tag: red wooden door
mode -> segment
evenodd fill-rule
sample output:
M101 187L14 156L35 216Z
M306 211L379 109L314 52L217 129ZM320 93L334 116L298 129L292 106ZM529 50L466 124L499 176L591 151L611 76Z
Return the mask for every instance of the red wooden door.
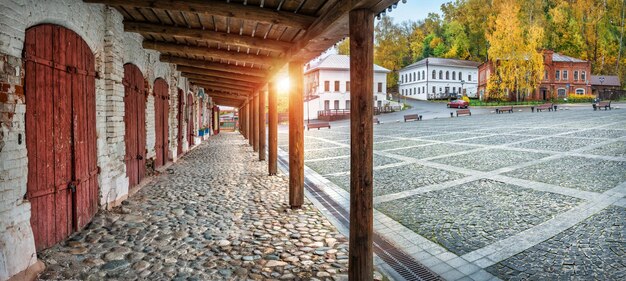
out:
M129 178L129 189L139 184L145 175L146 134L145 121L145 109L146 105L145 94L144 79L140 69L136 66L132 64L126 64L124 67L124 74L123 83L125 90L124 102L125 104L125 139L126 155L125 159L127 174Z
M95 71L94 56L89 47L77 34L61 26L46 24L29 28L26 32L24 52L25 71L26 119L26 142L28 153L28 166L27 197L31 204L31 222L37 250L48 248L70 235L73 230L78 230L91 220L97 209L98 198L95 105Z
M193 98L192 94L188 94L187 105L187 121L188 119L187 133L189 146L191 149L191 146L195 144L194 135L193 136L194 128L194 123L193 102Z
M183 145L182 145L184 137L183 128L183 117L184 105L185 97L184 93L182 89L178 89L178 110L177 119L178 123L177 150L177 154L178 156L182 155L183 151Z
M163 79L160 78L155 81L154 85L155 105L155 125L156 141L155 148L156 154L155 167L160 167L167 163L168 159L169 135L168 120L169 98L168 91L169 87Z

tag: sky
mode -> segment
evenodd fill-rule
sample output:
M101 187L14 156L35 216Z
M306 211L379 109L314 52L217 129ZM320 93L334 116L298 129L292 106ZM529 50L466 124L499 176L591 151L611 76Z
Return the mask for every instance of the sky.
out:
M441 14L440 6L444 3L450 2L453 0L407 0L407 3L403 4L402 1L399 2L397 8L392 10L392 12L386 14L392 17L396 23L398 23L409 20L415 21L420 19L424 19L427 17L428 13L433 12Z

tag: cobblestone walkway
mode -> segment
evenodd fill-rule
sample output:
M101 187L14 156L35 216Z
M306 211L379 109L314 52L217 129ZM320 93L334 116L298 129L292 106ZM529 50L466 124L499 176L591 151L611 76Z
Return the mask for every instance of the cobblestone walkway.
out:
M347 279L348 244L346 240L307 200L302 210L291 211L286 203L288 181L284 176L268 177L266 162L257 161L246 141L236 133L217 135L192 151L112 212L100 212L86 229L72 236L68 241L40 253L39 257L48 266L41 279L70 279L93 280L111 279L126 280L140 279L163 280L247 280Z
M623 109L601 112L584 110L537 113L489 114L458 118L448 118L406 123L398 122L374 125L374 178L375 230L447 280L626 280L626 113ZM305 135L305 160L307 177L326 187L325 192L346 207L349 202L349 126L333 126L332 130L307 131ZM279 137L282 149L287 149L287 139L284 131Z

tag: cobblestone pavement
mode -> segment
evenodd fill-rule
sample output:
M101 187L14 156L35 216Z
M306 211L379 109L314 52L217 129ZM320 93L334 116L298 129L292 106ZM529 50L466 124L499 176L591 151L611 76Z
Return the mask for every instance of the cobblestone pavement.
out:
M88 227L74 235L67 241L40 253L40 258L48 265L40 279L69 279L92 280L112 279L123 280L143 279L162 280L283 280L347 278L348 242L308 200L301 210L292 211L286 203L288 180L283 176L268 177L266 162L259 162L241 136L232 133L215 136L192 151L170 167L122 205L110 212L99 212Z
M418 122L385 122L374 127L374 156L396 161L374 160L374 192L376 231L403 249L413 257L446 279L485 280L493 279L516 280L626 280L626 113L623 109L601 112L582 109L540 113L518 112L511 114L487 114L457 118L443 118ZM345 206L349 200L349 127L344 123L334 124L332 129L306 132L305 150L307 166L328 180L326 189L338 194ZM319 141L327 142L328 150Z

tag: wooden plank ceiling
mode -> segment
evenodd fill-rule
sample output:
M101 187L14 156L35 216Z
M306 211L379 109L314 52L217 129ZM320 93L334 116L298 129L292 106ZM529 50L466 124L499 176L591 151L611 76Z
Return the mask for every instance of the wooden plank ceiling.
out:
M101 3L114 7L123 15L125 31L140 33L144 38L143 47L161 52L161 61L176 64L178 70L194 84L204 88L217 104L236 107L242 105L246 97L261 89L285 64L291 61L308 62L348 35L348 12L355 8L367 8L378 14L400 0L178 0L83 0L88 3Z

